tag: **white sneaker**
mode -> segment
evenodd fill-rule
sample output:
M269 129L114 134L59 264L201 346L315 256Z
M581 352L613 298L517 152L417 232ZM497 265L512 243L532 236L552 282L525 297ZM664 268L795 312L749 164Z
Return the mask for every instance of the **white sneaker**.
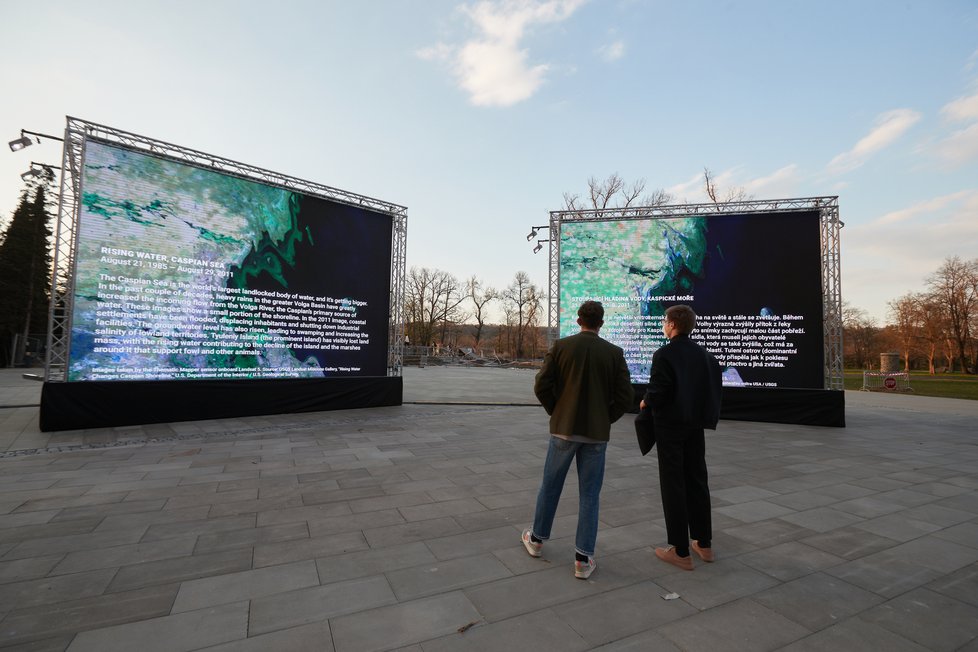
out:
M542 542L538 543L533 541L531 538L531 529L527 529L523 531L521 539L524 546L530 556L538 558L542 555Z
M587 562L583 562L575 560L575 577L579 579L588 579L594 571L596 567L596 563L593 557L589 557Z

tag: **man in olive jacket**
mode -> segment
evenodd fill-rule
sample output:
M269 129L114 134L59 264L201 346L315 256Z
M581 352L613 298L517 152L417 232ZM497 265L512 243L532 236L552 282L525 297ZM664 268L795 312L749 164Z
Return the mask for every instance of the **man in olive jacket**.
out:
M629 372L622 349L599 337L598 333L603 323L604 307L597 301L585 301L577 312L581 333L558 340L546 355L541 369L536 377L534 392L550 417L550 442L536 505L533 527L523 532L522 541L530 556L540 557L543 544L549 537L565 478L572 461L576 460L579 489L579 511L576 537L575 576L586 580L595 569L594 552L598 523L599 497L603 481L606 449L612 423L619 419L633 403L634 395Z

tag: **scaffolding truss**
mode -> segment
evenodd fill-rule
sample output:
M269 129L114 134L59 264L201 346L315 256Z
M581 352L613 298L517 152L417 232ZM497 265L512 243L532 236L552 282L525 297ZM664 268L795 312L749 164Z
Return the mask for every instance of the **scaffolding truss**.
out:
M768 200L749 200L732 202L596 209L550 211L549 215L550 251L548 324L551 342L559 333L560 260L560 234L564 222L661 219L731 214L803 212L818 211L820 218L820 236L824 353L824 389L843 390L843 362L840 233L842 227L837 196L814 197Z
M254 166L68 116L65 132L57 227L55 232L52 294L49 312L45 381L62 383L66 380L70 344L77 229L80 217L82 168L85 144L90 139L153 156L292 191L389 215L392 220L391 265L388 336L388 376L400 376L402 371L404 336L403 304L406 255L407 207L271 171Z

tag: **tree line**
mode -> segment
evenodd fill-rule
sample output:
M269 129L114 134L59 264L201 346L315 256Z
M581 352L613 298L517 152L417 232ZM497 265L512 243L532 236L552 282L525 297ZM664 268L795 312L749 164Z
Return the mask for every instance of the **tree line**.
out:
M404 312L406 343L410 345L455 350L459 349L492 350L497 357L515 358L538 357L546 343L544 324L546 294L522 270L516 273L511 283L501 290L489 285L474 275L463 281L445 271L423 267L412 267L406 275ZM501 309L503 320L502 324L489 324L493 307Z
M969 261L953 255L945 259L941 267L927 277L924 291L907 293L888 303L890 323L881 327L865 311L845 303L843 309L843 336L846 366L866 369L878 367L880 352L899 351L904 370L926 370L931 374L942 372L978 373L978 258Z

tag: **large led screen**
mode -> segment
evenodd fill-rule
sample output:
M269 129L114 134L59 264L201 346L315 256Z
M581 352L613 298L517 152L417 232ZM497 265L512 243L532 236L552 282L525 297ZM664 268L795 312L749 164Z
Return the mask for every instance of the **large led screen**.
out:
M68 374L68 381L287 378L387 375L392 216L91 140L87 141L84 154Z
M824 389L823 327L819 212L809 211L598 221L564 221L560 228L560 337L577 333L576 312L582 300L602 300L606 311L602 336L624 348L634 384L646 384L650 378L652 353L666 342L662 333L662 315L670 305L689 304L698 315L698 326L692 337L712 351L724 369L724 385Z

